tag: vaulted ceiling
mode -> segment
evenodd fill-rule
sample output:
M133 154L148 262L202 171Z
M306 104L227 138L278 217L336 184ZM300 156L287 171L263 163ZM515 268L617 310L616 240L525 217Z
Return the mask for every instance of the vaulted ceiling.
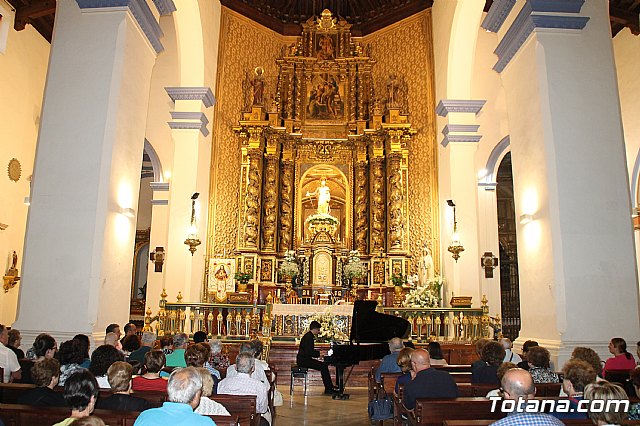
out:
M432 6L434 0L220 0L223 5L281 34L288 35L298 35L301 31L300 24L313 16L318 16L322 10L326 8L339 15L351 23L354 36L365 35L387 26ZM23 30L27 24L32 25L46 40L51 41L55 14L56 0L6 0L16 9L15 30ZM640 34L640 0L610 0L610 17L612 37L628 26L634 35ZM494 0L485 0L485 12L491 5Z

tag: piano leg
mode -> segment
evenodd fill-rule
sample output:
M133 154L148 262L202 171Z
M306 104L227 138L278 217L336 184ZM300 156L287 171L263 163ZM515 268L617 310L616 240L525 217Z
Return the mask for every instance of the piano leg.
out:
M344 375L345 365L335 365L336 371L336 385L338 389L338 394L332 396L332 399L346 400L349 399L349 394L344 393L345 386Z

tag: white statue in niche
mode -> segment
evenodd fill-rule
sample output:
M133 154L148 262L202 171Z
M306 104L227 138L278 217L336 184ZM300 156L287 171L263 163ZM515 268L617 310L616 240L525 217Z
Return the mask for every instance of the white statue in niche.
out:
M434 277L434 263L429 249L426 242L423 247L423 255L420 261L419 286L426 286Z
M326 184L326 178L323 177L320 184L313 193L307 192L306 196L318 196L318 202L317 213L329 215L330 213L330 201L331 197L330 192L330 188Z

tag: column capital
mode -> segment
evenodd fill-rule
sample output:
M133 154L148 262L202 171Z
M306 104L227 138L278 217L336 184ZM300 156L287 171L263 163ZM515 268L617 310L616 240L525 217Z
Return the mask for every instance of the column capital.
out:
M473 113L477 115L479 113L486 102L486 100L450 100L442 99L438 104L436 108L436 114L440 116L445 117L450 113Z
M528 0L524 5L507 31L494 52L499 59L492 69L500 73L505 69L532 32L538 29L573 30L583 30L590 18L582 16L570 16L570 14L579 14L585 0Z
M214 105L216 100L210 88L208 87L165 87L166 92L174 103L178 100L201 100L206 108L208 108Z
M170 129L183 129L198 130L206 137L209 133L207 126L209 121L204 113L200 112L172 111L170 113L173 121L168 122Z
M108 11L122 9L128 9L131 13L145 36L157 54L165 50L159 39L164 35L160 26L145 0L75 0L79 7L84 12L93 12Z

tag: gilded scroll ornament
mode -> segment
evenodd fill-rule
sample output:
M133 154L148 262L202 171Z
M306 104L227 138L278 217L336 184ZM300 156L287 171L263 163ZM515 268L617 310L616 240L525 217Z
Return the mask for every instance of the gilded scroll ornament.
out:
M391 250L401 250L404 233L403 224L404 220L402 207L403 201L402 181L400 168L401 158L401 154L393 154L388 157L389 167L389 174L388 189L389 193L388 202L389 226L389 245Z

